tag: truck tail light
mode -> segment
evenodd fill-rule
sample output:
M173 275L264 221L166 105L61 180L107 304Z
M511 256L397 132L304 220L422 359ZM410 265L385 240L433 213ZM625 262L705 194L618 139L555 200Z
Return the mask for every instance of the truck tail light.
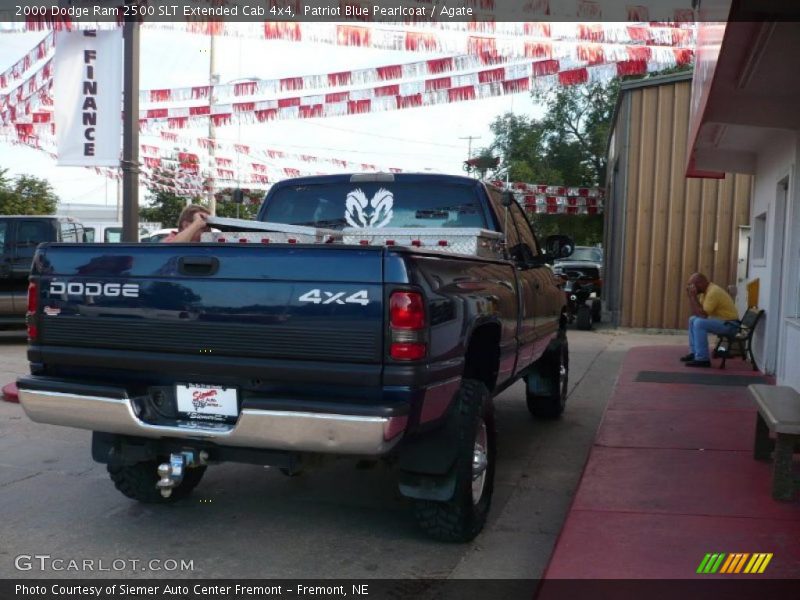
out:
M389 319L391 332L390 355L392 359L402 361L419 360L425 358L427 351L427 345L425 341L425 328L426 324L425 307L422 295L418 292L404 291L396 291L390 296L389 305Z
M27 333L29 341L36 341L38 337L38 328L34 320L38 309L38 302L39 298L38 289L38 284L34 282L30 282L28 288L26 318Z
M416 330L423 329L425 325L425 315L423 299L421 294L417 292L409 292L404 291L393 293L390 298L390 324L393 329Z
M390 349L390 354L393 359L402 361L411 360L419 360L425 357L427 352L427 348L426 344L418 342L392 342Z

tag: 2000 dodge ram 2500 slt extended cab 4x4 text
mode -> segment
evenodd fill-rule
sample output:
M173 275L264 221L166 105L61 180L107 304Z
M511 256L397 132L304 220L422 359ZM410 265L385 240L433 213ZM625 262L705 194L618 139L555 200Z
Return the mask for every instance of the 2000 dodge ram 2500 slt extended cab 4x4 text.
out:
M166 502L185 497L199 483L208 463L231 461L271 465L292 473L309 455L332 454L387 458L395 463L401 492L411 500L421 528L439 540L471 540L483 527L491 500L495 462L494 396L523 377L528 407L535 417L556 418L563 412L567 392L568 358L563 296L548 264L572 251L570 239L554 235L543 249L512 195L470 178L427 174L359 174L301 178L279 182L268 192L258 216L266 231L216 235L215 241L193 244L42 245L33 259L28 302L30 375L18 380L20 401L31 420L91 430L93 459L106 464L115 486L125 495L143 502ZM303 239L291 231L312 231Z

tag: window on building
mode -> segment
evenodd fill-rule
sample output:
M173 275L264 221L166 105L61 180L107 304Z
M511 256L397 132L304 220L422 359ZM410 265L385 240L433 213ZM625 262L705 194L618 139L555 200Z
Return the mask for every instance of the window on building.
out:
M766 242L767 220L767 213L763 212L754 218L751 239L751 256L755 262L764 262L766 258Z

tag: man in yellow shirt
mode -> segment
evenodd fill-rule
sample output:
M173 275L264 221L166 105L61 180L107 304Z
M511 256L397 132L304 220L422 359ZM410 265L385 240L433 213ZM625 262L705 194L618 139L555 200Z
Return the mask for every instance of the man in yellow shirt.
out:
M708 339L708 333L727 335L733 335L738 329L738 312L731 296L719 286L710 282L706 276L700 273L695 273L690 278L686 287L692 314L689 319L689 339L690 353L680 359L689 367L711 367Z

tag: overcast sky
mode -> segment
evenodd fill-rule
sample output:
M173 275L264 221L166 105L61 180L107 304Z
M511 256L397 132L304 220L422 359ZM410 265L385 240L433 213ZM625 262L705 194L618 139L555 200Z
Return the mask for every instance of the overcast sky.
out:
M534 104L527 93L513 96L397 111L332 118L279 121L256 125L217 127L217 136L223 140L263 145L287 151L401 168L405 170L428 170L463 174L462 164L467 155L467 136L479 136L472 148L488 145L492 138L489 125L495 116L511 110L518 114L541 115L541 109ZM317 74L424 60L438 55L313 44L218 37L216 49L218 71L222 83L241 77L273 78ZM205 85L208 81L208 37L145 29L141 32L142 48L140 82L143 89ZM0 166L14 173L28 173L49 179L64 203L115 203L115 185L85 168L55 167L55 161L35 150L0 143ZM0 71L12 64L41 39L43 34L6 34L0 34ZM184 130L184 135L207 136L207 128ZM311 165L309 169L322 170L323 165Z

